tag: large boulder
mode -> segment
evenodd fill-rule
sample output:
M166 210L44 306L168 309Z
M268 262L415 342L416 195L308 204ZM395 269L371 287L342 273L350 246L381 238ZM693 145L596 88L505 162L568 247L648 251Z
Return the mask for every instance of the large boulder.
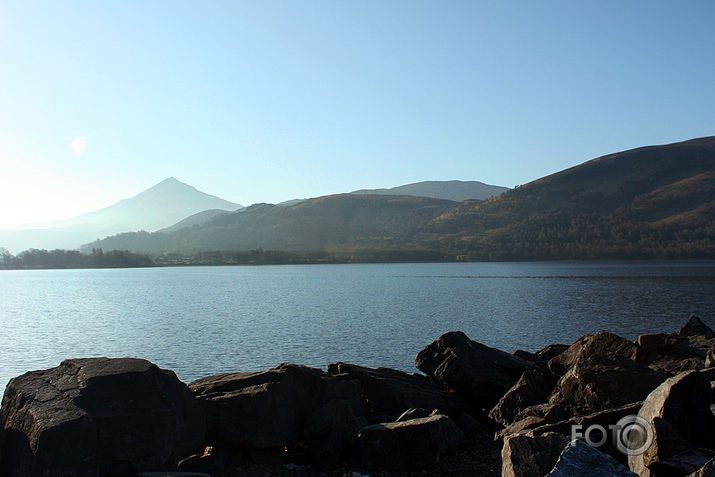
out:
M664 381L668 377L664 373L660 373L621 354L611 353L607 354L582 354L562 377L549 399L550 403L563 405L574 413L582 415L602 411L645 399L649 393Z
M163 370L146 360L126 358L69 359L52 369L30 372L9 381L2 402L2 424L7 433L2 458L3 476L74 476L101 475L121 469L128 472L159 469L187 454L203 442L205 431L205 414L188 388L172 372Z
M689 371L668 379L650 394L637 415L650 431L651 439L635 440L629 444L633 448L643 447L644 451L634 455L629 455L629 468L643 477L665 475L686 475L702 466L712 455L707 452L702 452L699 448L715 448L715 418L710 409L710 383L701 372Z
M464 412L472 411L464 398L454 393L449 393L432 383L423 375L411 374L388 368L370 368L339 362L328 366L328 372L335 374L347 375L359 381L365 417L369 419L377 417L386 417L395 418L411 408L438 409L443 413L456 419Z
M415 362L416 367L429 376L433 381L447 390L456 392L470 399L475 405L490 408L511 388L525 371L535 367L532 363L509 354L471 340L462 332L450 332L443 335L437 340L418 353Z
M550 370L555 374L560 376L566 373L577 361L587 359L594 355L614 354L634 358L637 352L637 346L632 342L615 334L604 331L599 331L593 335L583 335L572 344L569 348L550 360L548 365Z
M500 424L507 426L514 422L518 414L525 409L529 407L545 403L554 387L543 371L539 370L527 370L514 385L499 401L489 412L489 417Z
M466 439L453 420L446 416L440 414L429 417L403 421L370 425L360 430L359 436L363 465L369 469L395 471L414 471L426 469L438 464L442 455L461 450L466 447Z
M585 442L577 439L568 444L560 456L554 468L546 477L638 477L612 457L591 446Z
M313 450L320 463L329 464L337 458L333 455L327 456L323 454L326 445L333 443L339 447L347 445L348 435L355 430L358 417L362 415L359 381L347 375L331 375L318 369L290 364L284 364L270 370L251 373L235 373L212 376L193 381L189 386L205 409L208 425L208 443L214 445L234 445L249 449L268 450L291 449L299 443L309 442L316 446Z

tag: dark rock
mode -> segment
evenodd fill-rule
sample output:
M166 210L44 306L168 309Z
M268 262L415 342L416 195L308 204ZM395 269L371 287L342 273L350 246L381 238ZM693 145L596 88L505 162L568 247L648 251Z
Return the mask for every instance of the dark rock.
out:
M407 373L389 368L369 368L339 362L328 366L328 372L335 374L344 374L354 379L359 380L365 416L370 419L376 416L395 416L388 421L393 421L398 416L410 408L439 409L447 415L454 418L459 416L463 412L473 412L464 398L454 393L447 392L432 383L425 376Z
M659 477L664 476L685 477L699 470L711 460L715 455L711 452L703 449L690 448L665 460L653 463L649 469L652 475Z
M605 331L599 331L593 335L585 335L576 340L569 348L557 356L549 360L549 369L558 376L565 374L579 359L584 360L594 355L614 354L634 358L637 352L637 348L634 343L619 336Z
M236 445L252 449L291 448L299 442L305 440L304 430L310 418L324 406L334 400L342 401L338 406L344 408L344 404L352 408L355 419L362 414L360 395L360 381L349 376L328 374L318 369L290 364L284 364L271 370L252 373L235 373L206 377L193 382L189 385L206 411L208 423L208 438L211 445ZM342 414L334 419L333 424L354 427ZM343 434L344 430L335 429L331 432L321 428L320 432Z
M359 437L362 455L362 462L365 467L375 470L402 471L413 471L426 469L432 467L438 463L441 455L461 449L466 443L464 436L451 419L443 415L436 416L399 422L371 425L360 430Z
M504 352L470 340L463 332L451 332L443 335L437 340L418 353L414 364L434 381L445 389L456 392L470 399L476 406L492 407L516 382L524 371L535 368L533 364Z
M482 429L484 426L476 419L468 413L462 413L459 417L455 419L455 422L459 428L467 436L477 431Z
M701 336L707 339L711 339L715 338L715 332L711 328L706 325L696 316L692 315L687 322L679 332L679 336L682 338L694 336Z
M525 434L515 434L505 438L501 454L502 458L502 468L501 477L542 477L552 470L565 446L572 440L562 433L552 432L536 436Z
M696 461L700 452L694 447L713 448L715 433L715 417L710 410L710 383L701 372L689 371L678 375L667 380L651 393L645 401L638 415L653 430L653 440L649 446L643 442L634 441L631 445L637 447L644 446L648 448L640 455L629 455L629 468L642 476L648 476L656 473L655 470L662 466L674 467L668 461L679 455L696 455Z
M319 467L323 469L331 469L337 467L343 455L351 449L356 442L359 428L354 409L354 402L333 399L310 415L304 429L305 442L315 459Z
M6 389L2 403L2 423L7 433L3 453L3 475L12 476L54 475L59 476L103 475L122 467L128 471L157 469L170 462L176 462L202 442L205 431L205 417L198 403L189 390L172 372L162 370L146 360L125 358L120 359L91 358L66 360L58 367L47 370L30 372L11 380Z
M515 421L519 412L531 406L543 403L547 401L554 387L548 381L542 370L529 370L524 372L516 383L499 401L489 412L489 417L502 425L507 426Z
M633 360L623 355L611 354L602 355L596 354L590 355L582 354L573 366L562 377L553 393L549 398L549 402L563 405L575 414L587 414L617 407L633 402L640 401L646 398L650 392L663 382L667 376Z
M574 440L566 446L553 469L546 477L637 477L637 475L611 457L581 440Z
M707 462L704 466L695 472L688 477L715 477L715 459L711 459L711 460Z

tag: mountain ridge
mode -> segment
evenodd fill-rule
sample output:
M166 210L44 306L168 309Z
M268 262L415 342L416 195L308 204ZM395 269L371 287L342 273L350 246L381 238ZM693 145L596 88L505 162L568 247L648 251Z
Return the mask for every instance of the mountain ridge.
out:
M606 155L528 183L488 200L470 200L461 202L394 195L343 194L311 199L287 206L257 205L235 213L221 215L181 233L112 237L91 244L109 249L133 243L132 251L158 253L174 251L185 253L212 250L246 250L259 247L287 250L325 250L346 251L369 248L434 250L450 254L457 260L538 260L628 258L692 258L715 257L715 136L659 146L648 146Z
M485 200L499 195L509 190L507 187L498 186L486 184L478 181L469 181L452 180L448 181L423 181L390 188L370 189L362 189L350 192L351 194L362 195L372 194L385 195L407 195L450 200L458 202L466 200Z

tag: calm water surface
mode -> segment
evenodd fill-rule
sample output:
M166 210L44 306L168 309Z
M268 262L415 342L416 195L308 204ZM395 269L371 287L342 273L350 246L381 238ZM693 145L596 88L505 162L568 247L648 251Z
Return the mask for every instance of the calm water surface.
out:
M605 329L631 339L646 333L677 331L693 313L715 328L715 262L619 263L567 263L478 263L156 268L152 269L0 271L0 390L10 378L30 370L54 367L66 358L96 356L145 358L174 371L186 382L211 374L265 369L287 362L323 367L337 361L415 371L413 360L418 351L447 331L461 330L477 341L508 351L519 349L535 351L551 343L570 343L583 334Z

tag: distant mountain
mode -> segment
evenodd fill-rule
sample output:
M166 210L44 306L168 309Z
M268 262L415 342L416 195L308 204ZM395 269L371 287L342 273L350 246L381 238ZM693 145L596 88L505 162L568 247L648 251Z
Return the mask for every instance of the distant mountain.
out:
M70 219L34 225L18 232L0 231L0 245L13 252L31 248L77 248L81 245L95 239L123 232L144 230L153 231L170 226L194 214L210 209L220 209L231 211L241 208L242 206L202 192L171 177L132 198L123 200L111 206Z
M422 197L364 194L344 194L305 200L294 205L280 206L261 204L233 213L220 215L201 224L170 233L123 234L92 243L90 247L116 248L147 253L273 249L311 251L323 250L346 251L362 249L433 250L448 254L459 260L533 260L667 258L715 258L715 138L703 138L669 145L645 147L608 155L529 183L486 201L472 200L460 202Z
M483 200L495 197L510 189L504 187L485 184L477 181L462 181L454 180L452 181L426 181L404 185L387 189L364 189L351 192L351 194L364 195L370 194L387 195L403 195L443 199L455 201L474 200Z

